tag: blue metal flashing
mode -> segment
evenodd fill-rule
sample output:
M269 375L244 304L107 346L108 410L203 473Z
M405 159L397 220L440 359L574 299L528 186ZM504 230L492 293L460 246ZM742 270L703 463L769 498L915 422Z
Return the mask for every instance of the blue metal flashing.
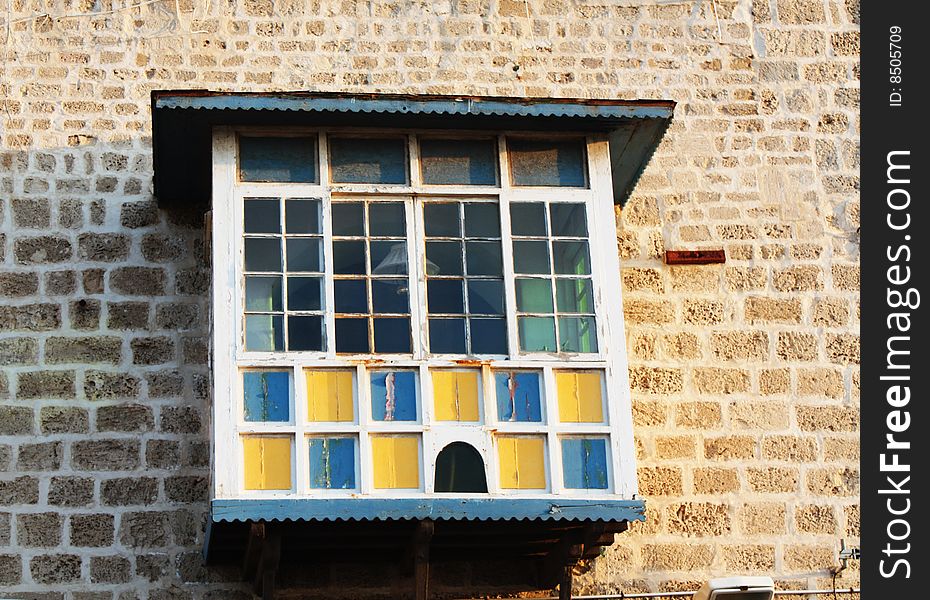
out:
M644 521L644 500L618 500L487 498L426 498L420 499L388 498L342 498L330 499L213 500L211 504L212 522L259 521L361 521L384 520L515 520L580 521Z

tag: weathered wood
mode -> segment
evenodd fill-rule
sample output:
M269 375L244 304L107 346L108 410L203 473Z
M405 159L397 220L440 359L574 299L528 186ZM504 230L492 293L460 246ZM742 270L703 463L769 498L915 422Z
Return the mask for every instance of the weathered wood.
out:
M264 523L259 522L250 524L248 539L243 558L241 569L243 580L248 581L254 581L255 575L258 569L262 546L265 538L265 527Z
M571 600L573 579L573 568L570 566L563 566L559 586L559 600Z
M413 539L413 565L415 590L414 595L415 600L428 600L430 542L434 533L434 524L432 520L427 519L418 522Z

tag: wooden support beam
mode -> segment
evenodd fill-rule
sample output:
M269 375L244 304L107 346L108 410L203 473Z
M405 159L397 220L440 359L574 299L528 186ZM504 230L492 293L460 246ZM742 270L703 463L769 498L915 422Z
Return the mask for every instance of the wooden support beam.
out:
M241 568L241 573L243 581L254 581L259 564L261 550L265 537L265 524L262 522L251 522L246 548L243 557Z
M559 586L559 600L571 600L572 595L573 573L573 566L563 566Z
M433 520L426 519L418 522L412 540L411 549L414 585L414 600L428 600L429 566L430 544L435 529Z
M254 593L261 596L263 600L274 600L276 593L276 578L280 561L281 533L279 528L263 522L251 523L248 541L243 558L242 569L242 579L250 582Z

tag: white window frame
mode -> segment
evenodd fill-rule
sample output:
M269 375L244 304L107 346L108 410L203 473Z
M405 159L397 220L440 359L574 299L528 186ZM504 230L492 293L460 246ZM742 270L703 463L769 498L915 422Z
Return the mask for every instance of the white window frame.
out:
M328 184L328 133L397 134L397 130L355 129L273 129L216 127L213 136L213 208L212 215L213 317L213 497L217 499L248 498L419 497L432 494L436 453L452 441L467 441L483 454L489 492L475 497L600 497L631 500L637 492L631 407L607 137L601 134L533 132L498 132L496 142L499 155L499 186L427 185L421 183L417 135L487 138L491 136L450 130L403 131L408 138L409 185ZM510 356L426 355L425 273L418 258L423 242L422 211L416 197L463 199L496 196L501 216L507 331ZM323 352L245 352L240 348L243 337L242 241L243 197L319 198L322 203L326 348ZM417 271L410 271L410 312L413 355L339 355L335 354L330 207L333 197L342 199L354 197L407 198L408 254ZM598 352L581 354L519 353L518 347L509 203L513 201L577 201L585 202L595 308ZM588 188L546 187L521 188L510 185L507 136L558 137L586 138ZM317 135L319 184L237 182L237 132L281 136ZM242 486L242 432L292 434L292 491L245 491ZM420 490L373 490L370 433L408 433L420 435ZM240 369L273 368L291 371L293 394L289 424L247 423L242 422ZM533 434L545 437L547 485L545 490L501 490L494 443L496 434ZM355 420L351 423L309 423L306 419L306 387L303 368L354 368L355 372ZM455 424L433 420L430 368L481 368L481 423ZM310 490L307 437L329 433L356 437L356 490ZM418 422L378 422L371 419L369 371L394 368L419 370ZM601 370L605 420L601 425L559 423L554 370ZM565 489L562 483L561 438L575 435L597 435L608 439L608 488L604 490ZM542 423L498 422L492 370L542 370Z

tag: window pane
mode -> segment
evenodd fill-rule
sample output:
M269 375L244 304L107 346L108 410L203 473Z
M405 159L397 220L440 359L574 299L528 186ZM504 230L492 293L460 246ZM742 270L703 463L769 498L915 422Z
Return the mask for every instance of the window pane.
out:
M322 253L322 240L315 238L291 238L286 240L287 260L287 270L293 272L297 271L310 272L323 272Z
M371 183L402 184L406 183L406 147L407 143L405 138L347 138L331 137L330 142L331 181L339 183Z
M502 275L502 266L501 247L499 241L468 241L466 244L466 267L469 276L498 276Z
M462 275L462 243L451 241L435 241L426 243L426 254L428 275Z
M591 280L587 279L572 279L556 278L556 287L557 307L559 312L582 313L594 313L593 293Z
M375 279L371 280L372 294L373 312L383 314L403 314L409 312L408 295L408 284L407 280L392 280Z
M371 241L370 243L372 274L379 275L388 275L392 274L403 275L407 274L407 256L406 243L402 241Z
M244 199L244 233L280 233L280 204L278 199L258 198Z
M504 288L503 281L499 280L468 280L468 295L469 309L471 314L485 314L500 315L504 314Z
M355 479L355 438L309 438L310 487L316 489L352 489L356 488Z
M555 272L561 274L572 274L579 275L591 273L590 262L588 251L588 245L586 241L553 241L553 251Z
M367 285L366 280L341 280L334 280L334 297L335 311L339 313L368 313Z
M561 441L564 485L568 489L607 489L608 485L607 466L607 447L605 439L587 438L566 438Z
M323 325L322 316L314 315L289 315L287 320L288 324L288 349L292 351L323 351Z
M358 274L362 275L366 274L366 253L365 242L360 240L356 241L343 241L337 240L333 242L333 252L334 274Z
M243 373L244 411L244 420L248 422L287 422L290 418L289 414L290 394L289 373L281 371L247 371Z
M317 182L317 137L311 137L258 137L240 136L239 141L239 171L241 181L264 182L291 182L312 183Z
M364 318L336 318L335 323L336 353L369 353L368 328L368 319Z
M495 372L495 386L499 420L517 422L541 422L540 374L536 372L516 372Z
M471 354L507 354L506 319L501 319L470 318Z
M514 236L547 236L545 206L543 203L522 203L513 203L510 205L511 217L511 230Z
M320 277L288 277L288 302L287 306L289 311L317 311L322 310L322 289L323 279Z
M284 349L283 323L283 317L279 315L246 315L246 329L245 350L250 351L278 351Z
M404 237L406 230L406 223L404 205L403 203L384 203L378 202L369 204L369 232L371 236L389 236Z
M515 279L515 290L518 310L524 312L547 313L553 313L551 285L549 279Z
M435 417L438 421L476 422L480 420L479 403L479 379L477 371L467 371L433 370L431 374L433 389L433 398Z
M246 311L256 311L265 312L278 311L282 310L282 297L281 277L272 277L246 276L245 305Z
M373 484L375 489L419 489L420 460L419 455L419 436L411 435L400 435L396 436L382 435L372 435L371 439L373 476Z
M585 158L583 140L534 140L515 138L507 138L513 185L518 186L552 186L585 187Z
M555 375L559 410L559 418L560 422L579 423L600 423L604 420L602 403L601 374L597 372L556 371Z
M351 422L355 420L354 401L354 371L350 370L317 369L308 369L304 371L307 390L307 417L309 421L318 422Z
M429 184L497 185L497 154L496 145L493 140L456 140L419 138L423 182Z
M598 351L594 317L559 317L559 336L562 352L578 352L585 353Z
M373 318L375 353L411 353L411 335L409 318Z
M365 236L364 219L364 204L355 202L334 202L331 207L332 219L332 234L338 236Z
M578 203L550 203L551 227L551 234L555 236L578 237L587 237L587 231L584 204Z
M465 337L465 319L429 319L429 329L430 351L435 354L449 353L452 354L463 354L466 352Z
M518 331L521 351L534 352L538 351L547 352L557 352L555 336L555 325L554 318L550 317L518 317Z
M319 200L313 199L288 199L286 202L286 230L288 234L318 234L322 233L320 217L321 204Z
M459 206L457 203L427 203L424 207L424 219L426 236L431 237L461 237Z
M497 436L497 445L501 488L508 489L546 489L545 459L545 438L533 436Z
M281 271L281 242L280 238L245 238L245 270L254 272L269 271Z
M292 437L279 436L257 436L249 435L242 438L243 445L244 465L243 471L244 479L244 489L249 490L285 490L291 488Z
M430 314L463 314L465 311L464 307L463 288L463 281L458 279L451 280L439 279L430 279L427 284L427 290L428 310Z
M412 371L391 371L371 373L371 398L372 418L377 421L417 421L416 400L416 373Z
M465 206L465 234L467 237L490 238L496 238L500 237L500 219L499 208L497 204L487 203L467 203Z
M548 243L545 241L525 241L515 240L513 243L513 251L514 269L516 273L535 274L550 274L549 261L549 254Z

